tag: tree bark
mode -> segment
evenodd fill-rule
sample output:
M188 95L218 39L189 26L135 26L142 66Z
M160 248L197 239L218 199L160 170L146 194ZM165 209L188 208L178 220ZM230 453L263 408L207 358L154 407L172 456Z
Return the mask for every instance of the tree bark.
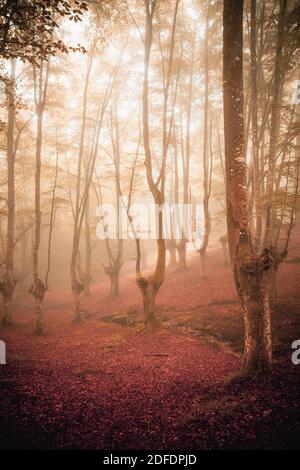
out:
M189 76L188 97L186 107L186 126L185 145L184 147L183 126L182 119L181 122L180 131L181 139L181 152L183 176L183 202L186 206L189 202L190 169L191 147L191 119L193 90L193 86L195 59L195 37L192 35L192 46ZM186 246L187 240L183 232L181 240L177 244L178 257L179 261L178 266L179 270L183 270L187 268L186 259ZM177 186L178 188L178 168L176 168ZM176 160L177 158L177 144L176 146ZM178 194L176 203L178 203Z
M256 0L251 0L251 20L250 41L251 63L251 89L252 97L251 104L252 114L251 118L252 122L252 147L253 169L253 193L255 204L255 237L254 246L256 251L260 249L261 245L262 229L262 213L261 194L260 169L259 154L258 131L258 104L257 75L257 30L256 7Z
M270 276L270 270L272 263L272 257L268 250L264 250L260 257L256 257L251 244L247 207L246 160L244 140L243 87L243 0L224 0L223 22L223 76L224 98L224 127L225 145L226 179L227 223L230 255L236 288L240 298L243 311L245 330L244 357L242 372L245 376L270 372L272 363L272 349L269 294Z
M42 155L43 121L43 117L45 106L47 93L49 72L49 60L46 64L46 69L43 61L42 61L38 70L38 76L36 76L36 67L33 65L34 81L34 90L36 110L37 115L36 146L35 171L35 219L34 232L33 255L33 284L29 290L35 299L36 307L35 334L39 335L44 333L43 316L43 300L47 288L45 284L41 279L40 275L39 256L39 252L41 236L41 225L42 221L41 206L41 177Z
M7 120L7 206L8 210L7 221L7 236L6 259L6 267L4 281L1 287L4 304L4 316L1 322L5 325L11 325L13 318L13 294L15 286L14 271L14 242L15 220L15 186L14 182L15 174L15 160L14 137L15 103L15 60L11 59L11 68L9 82L7 89L8 115Z
M176 252L176 244L174 240L172 239L168 240L167 239L165 243L166 245L166 249L169 253L169 257L168 268L171 269L171 270L176 268L177 267Z
M113 298L117 298L120 294L120 272L123 265L123 263L120 259L118 262L117 258L112 265L104 268L110 279L110 293Z
M78 259L80 235L81 230L80 223L80 206L81 184L81 180L83 161L84 142L86 125L87 105L87 97L91 71L93 62L93 57L91 54L88 59L87 69L83 96L82 117L78 163L77 172L76 195L75 210L72 251L70 268L71 288L73 296L74 312L74 323L77 323L81 321L80 301L80 295L84 288L83 283L78 279L76 269Z

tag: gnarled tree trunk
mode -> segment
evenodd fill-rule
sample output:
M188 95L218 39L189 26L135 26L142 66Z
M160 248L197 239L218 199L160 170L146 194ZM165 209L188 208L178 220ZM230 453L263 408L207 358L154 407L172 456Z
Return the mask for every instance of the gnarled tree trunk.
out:
M152 163L152 154L150 144L149 115L149 68L153 34L153 17L157 1L145 0L146 23L144 47L144 69L143 92L143 141L145 153L145 162L147 182L155 203L160 207L164 202L166 163L169 143L168 135L170 135L171 125L168 130L167 121L168 100L175 39L176 23L178 10L179 0L176 1L173 18L170 51L166 80L164 83L163 126L163 139L162 162L158 179L154 182ZM140 264L140 250L138 249L137 257L136 278L138 284L142 292L145 317L145 324L152 324L154 321L155 297L165 278L165 270L166 256L165 241L163 237L163 218L161 209L158 215L157 261L154 273L147 278L141 277Z
M242 371L243 375L252 375L259 372L266 373L271 370L272 362L272 348L269 293L270 287L270 270L272 263L272 256L268 250L264 250L259 257L255 255L251 245L247 207L246 160L244 140L243 95L243 0L224 0L223 57L224 111L225 158L226 164L226 193L228 238L231 261L236 286L241 302L244 318L245 331L244 358Z

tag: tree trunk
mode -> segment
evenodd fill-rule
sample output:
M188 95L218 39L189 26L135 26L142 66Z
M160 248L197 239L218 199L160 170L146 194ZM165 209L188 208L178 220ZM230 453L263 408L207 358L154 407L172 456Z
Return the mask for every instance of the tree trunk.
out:
M104 267L105 273L109 276L110 280L110 293L113 298L119 297L120 293L120 272L123 265L124 264L120 259L116 258L116 259L112 260L110 265L106 267L105 265Z
M242 373L250 376L258 372L265 374L269 373L271 369L272 359L272 346L271 331L270 308L270 287L270 279L268 279L270 272L263 272L263 268L256 260L252 252L249 257L249 246L247 241L243 249L239 249L240 255L240 260L237 265L238 269L238 280L241 297L244 309L245 337L244 359Z
M251 245L247 207L246 157L244 139L243 98L243 0L224 0L223 57L224 111L225 160L226 164L226 193L228 238L230 254L236 287L240 298L244 317L245 333L244 356L242 374L247 376L257 373L265 373L271 371L272 359L272 345L271 334L269 289L270 281L270 270L272 263L272 256L268 250L264 250L260 257L255 256Z
M84 295L89 296L90 294L91 269L91 245L90 226L89 222L90 216L90 200L89 195L88 193L87 198L85 212L85 249L86 247L85 254L85 274L84 291Z
M160 286L154 280L141 278L138 282L138 284L141 290L143 298L143 307L145 320L145 324L149 326L153 325L155 321L155 298Z
M30 260L28 253L30 252L29 235L27 230L22 237L20 241L21 245L20 247L21 255L21 268L22 272L20 282L19 284L22 289L25 289L25 286L26 278L29 272Z
M73 323L78 323L82 321L82 316L81 312L80 303L81 285L80 288L77 289L72 287L73 299L74 310L74 314Z
M168 267L169 269L173 269L177 267L176 252L176 245L174 240L172 239L168 240L166 240L166 250L168 250L169 254L169 258Z
M38 72L38 78L36 78L36 67L33 68L34 74L34 84L37 119L36 149L35 170L35 220L34 233L33 256L33 284L30 289L30 291L35 299L36 305L35 328L35 334L43 334L42 303L47 287L40 278L39 253L41 234L42 215L41 212L41 175L42 155L43 117L45 106L49 73L49 61L46 65L45 78L44 75L44 63L41 62Z
M141 265L142 269L146 270L147 268L148 270L148 256L147 245L142 245L143 250L142 248Z
M83 96L82 119L80 139L80 143L78 161L77 174L76 193L75 214L74 218L73 239L71 261L70 266L71 288L73 296L74 312L74 322L77 323L81 321L80 304L80 296L84 286L78 279L76 269L79 250L79 244L81 229L80 219L81 211L80 213L81 180L83 160L83 156L85 133L86 124L87 104L87 99L90 77L93 61L93 57L91 54L88 59L87 69Z
M162 161L159 178L156 182L154 181L152 165L152 155L150 143L149 118L149 68L153 34L153 17L157 1L153 1L145 0L146 22L144 46L144 69L143 92L143 141L145 153L145 163L147 182L155 203L160 206L164 203L165 176L167 155L169 143L168 135L167 122L168 98L173 57L176 25L179 0L176 1L173 19L171 43L167 77L164 87L163 124L163 142ZM144 301L145 319L146 324L154 322L154 306L155 296L164 281L166 256L165 240L163 238L163 228L162 211L159 211L158 218L157 259L154 273L146 279L141 276L140 268L140 254L138 255L136 273L136 280L142 292Z
M183 202L186 206L189 202L190 197L189 193L190 185L190 169L191 147L191 118L193 98L193 85L195 62L195 36L192 39L192 45L190 67L189 75L188 96L186 108L186 124L185 147L184 145L183 128L183 124L181 120L181 129L180 133L181 137L181 152L183 176ZM186 259L186 244L187 240L183 232L181 239L177 245L179 264L179 270L183 270L187 268ZM177 198L176 202L178 203L178 169L176 166L176 174ZM177 145L176 147L176 160L177 158ZM185 221L187 226L190 221Z
M282 55L285 33L285 21L287 4L287 0L280 0L280 9L278 23L277 40L275 57L274 74L273 96L271 110L270 138L268 156L268 170L267 191L268 201L266 209L266 223L264 239L264 246L269 249L273 246L275 214L274 207L274 185L275 173L276 153L281 110L280 103L282 91L281 87L282 81L284 77L282 73Z
M36 335L40 335L44 333L43 313L43 309L42 300L41 302L38 298L36 301L36 316L35 333Z
M187 268L186 263L186 241L183 237L177 245L178 259L178 269L180 270L184 270Z
M253 169L253 196L255 203L255 241L254 245L257 252L261 246L262 230L262 215L261 192L259 152L258 135L258 110L257 75L257 55L256 51L257 45L257 31L256 8L256 0L251 0L251 21L250 40L251 62L251 88L252 98L251 102L252 112L252 147Z
M42 134L42 111L38 109L37 120L37 136L36 159L35 186L35 228L34 235L33 258L33 267L34 287L32 291L36 302L36 309L35 332L37 334L43 334L42 323L42 304L39 299L38 290L39 280L40 282L39 273L39 250L40 242L41 220L40 193L41 164L41 156Z
M113 273L112 273L110 277L111 281L111 295L113 298L117 298L120 294L119 284L120 274L120 269L116 268L115 269Z
M155 289L153 283L149 282L146 289L144 293L143 291L143 303L145 319L145 323L148 324L153 324L155 317Z
M15 102L14 96L15 92L14 88L15 84L15 62L14 58L11 62L11 68L9 84L7 88L8 109L7 128L7 205L8 209L7 224L7 237L6 260L6 268L4 281L2 287L2 292L4 304L4 316L1 322L5 325L12 325L13 307L13 294L15 286L14 271L14 235L15 213L15 190L14 183L15 161L14 136Z
M209 2L207 2L206 26L205 39L205 79L205 93L204 112L203 145L203 179L204 177L203 186L204 194L203 198L204 218L204 237L202 246L200 250L202 273L203 279L206 275L206 254L211 228L211 220L209 208L210 190L211 183L210 181L211 171L209 169L208 144L208 121L209 99L209 64L208 60L209 48L208 40L209 30Z
M279 265L276 269L276 267L272 267L271 273L270 286L270 305L273 310L276 307L277 303L277 276L279 268Z
M221 236L219 240L221 242L223 255L223 265L226 266L228 265L228 251L227 247L228 243L228 238L227 234L222 236Z

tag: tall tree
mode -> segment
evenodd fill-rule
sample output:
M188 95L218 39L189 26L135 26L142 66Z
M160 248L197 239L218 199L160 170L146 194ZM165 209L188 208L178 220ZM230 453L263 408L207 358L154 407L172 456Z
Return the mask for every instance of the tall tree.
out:
M16 153L14 136L15 116L15 60L11 58L11 65L10 76L7 82L6 90L8 115L7 116L7 229L6 252L6 267L4 281L0 284L4 302L4 311L3 324L9 325L12 323L13 307L13 294L15 286L14 265L15 223L15 157Z
M166 74L163 81L163 108L162 153L161 164L158 179L155 181L153 170L153 157L151 149L149 118L149 70L151 53L153 38L153 19L157 4L157 0L144 0L146 19L144 45L144 69L143 92L142 105L143 103L143 140L145 155L145 162L147 182L155 203L158 207L162 207L165 201L165 188L166 164L169 145L170 135L172 128L172 118L168 123L168 104L175 39L176 25L179 1L180 0L176 0L173 17L169 56ZM154 272L146 278L141 275L140 264L140 253L137 254L136 279L142 293L145 318L145 323L149 325L153 324L155 317L155 300L157 293L164 281L166 256L165 241L163 235L163 215L162 210L158 210L158 217L157 258Z
M87 66L87 71L83 96L82 119L79 153L77 168L77 179L75 197L73 236L70 269L71 287L74 303L74 323L80 322L82 319L80 304L80 297L84 287L84 281L78 275L78 267L79 247L82 228L87 205L88 197L92 183L99 145L99 140L105 114L111 95L114 83L116 79L122 60L126 44L125 42L121 48L120 52L112 71L104 92L104 96L100 98L98 103L92 142L91 148L88 156L85 161L86 169L82 183L83 163L84 156L83 149L85 138L88 88L90 80L90 75L92 60L90 56Z
M82 211L80 197L81 199L81 183L83 167L84 144L86 128L87 110L87 101L90 78L93 62L93 47L91 52L88 56L86 73L83 92L82 111L82 116L80 136L79 150L77 167L76 188L74 211L73 241L70 267L71 283L71 287L74 299L74 308L75 314L74 321L81 321L80 304L80 295L84 288L84 284L78 279L77 272L77 265L78 261L81 226ZM86 196L86 201L87 203L89 189L89 187ZM85 207L85 213L88 208Z
M185 144L184 146L183 120L181 119L180 126L181 152L182 162L183 182L183 202L186 206L189 202L190 197L189 193L190 189L190 175L191 153L191 122L193 98L193 84L195 68L195 35L190 33L191 39L191 54L189 70L188 89L186 104L185 109L186 107L185 140ZM181 239L177 244L178 258L179 269L186 269L186 246L187 240L185 235L183 232ZM178 175L178 168L177 173Z
M204 220L204 232L203 243L199 251L201 257L202 271L202 276L205 277L206 273L206 252L209 240L211 229L211 217L209 207L209 203L211 192L212 160L209 157L209 144L211 148L211 132L209 132L209 57L209 32L210 10L209 2L207 2L206 9L207 7L206 17L205 40L205 48L204 73L205 77L204 82L205 89L204 108L203 146L203 156L202 160L203 166L203 198Z
M274 207L274 174L276 161L275 161L280 119L280 100L282 89L282 55L285 33L285 23L287 4L287 0L280 0L280 9L279 13L277 37L274 72L274 81L272 93L273 97L271 107L270 139L269 143L268 160L268 169L267 192L268 201L266 209L266 223L264 239L264 246L270 249L273 245L275 216Z
M36 303L36 319L35 334L43 334L44 330L42 305L47 286L41 279L40 268L39 255L41 236L42 219L41 204L41 180L42 158L43 121L44 114L47 96L49 75L50 63L42 61L38 69L33 65L34 87L34 97L37 117L36 144L35 177L35 225L33 251L33 284L30 289Z

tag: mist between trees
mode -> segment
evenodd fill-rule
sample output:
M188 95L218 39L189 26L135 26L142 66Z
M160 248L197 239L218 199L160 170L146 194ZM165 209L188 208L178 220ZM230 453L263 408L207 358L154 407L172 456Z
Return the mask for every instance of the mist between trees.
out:
M125 208L123 199L121 197L117 208L112 204L107 203L97 207L96 213L100 220L96 227L96 233L98 238L102 240L106 238L111 239L126 239L157 240L159 237L159 213L161 212L163 217L162 238L166 240L178 240L183 235L187 241L194 243L194 248L203 244L203 238L205 230L204 221L204 209L203 204L196 204L194 207L190 204L166 204L160 205L137 202L132 202L129 213Z

